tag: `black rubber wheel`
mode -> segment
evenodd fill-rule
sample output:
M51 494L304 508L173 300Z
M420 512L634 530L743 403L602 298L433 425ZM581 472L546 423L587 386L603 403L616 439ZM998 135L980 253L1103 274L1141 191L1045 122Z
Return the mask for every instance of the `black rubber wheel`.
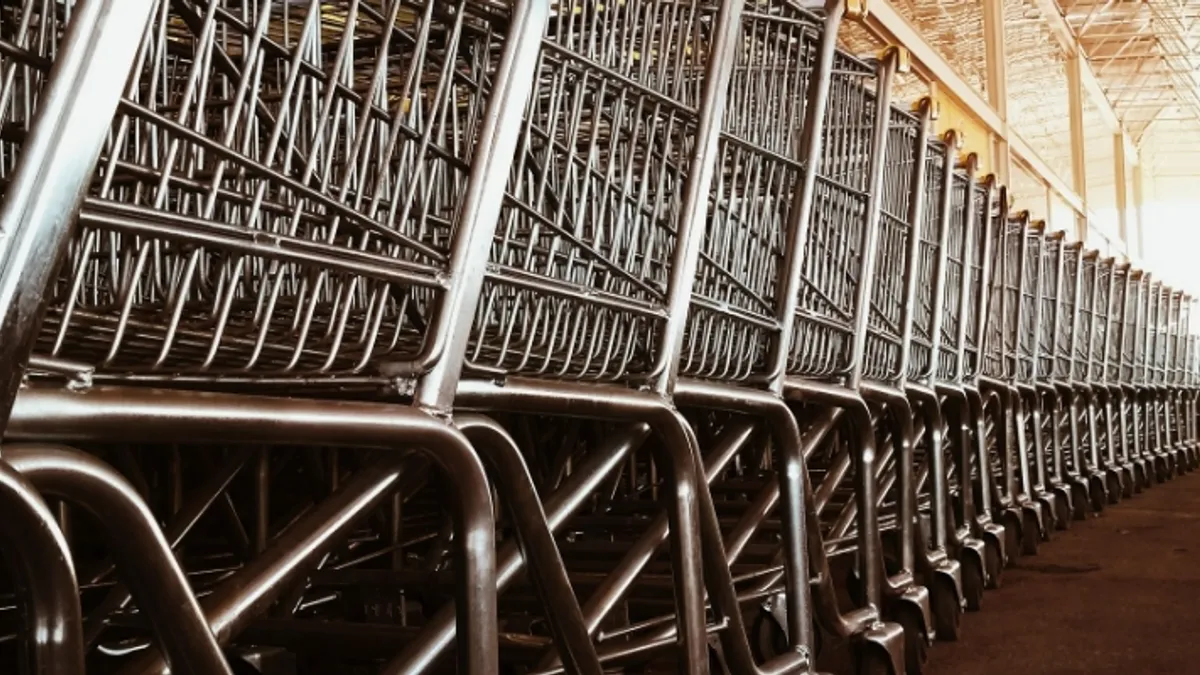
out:
M899 612L896 618L898 623L903 627L905 638L905 665L907 675L923 675L928 659L928 637L923 620L919 613L910 609L906 609Z
M987 575L987 583L986 587L990 589L998 589L1002 587L1004 566L998 546L989 543L985 548L984 558ZM1008 528L1006 528L1006 540L1007 536ZM1008 550L1015 551L1015 547Z
M226 656L229 663L232 675L261 675L261 671L256 667L244 659L238 656Z
M1093 476L1089 482L1090 488L1089 493L1092 512L1098 515L1103 512L1107 503L1107 498L1106 485L1104 480L1098 476Z
M1072 507L1065 495L1056 491L1054 494L1055 518L1055 526L1057 530L1064 531L1069 529L1072 518Z
M1073 496L1072 505L1073 509L1072 518L1077 521L1082 521L1086 520L1089 501L1089 496L1088 491L1084 486L1074 482L1071 487Z
M856 675L894 675L890 659L882 649L874 645L863 645L858 651Z
M1041 539L1041 535L1036 517L1031 514L1026 515L1022 529L1021 546L1022 555L1037 556Z
M965 556L961 562L963 594L965 599L967 611L976 612L981 610L985 588L984 571L979 560L972 556Z
M962 609L953 585L949 580L938 578L931 589L931 600L937 639L941 641L956 642L960 636Z
M1023 525L1014 518L1010 518L1005 525L1005 548L1008 553L1008 558L1006 562L1006 567L1015 567L1017 563L1018 555L1021 550L1022 535Z
M758 662L766 662L784 653L789 649L788 638L785 631L780 627L774 617L770 615L764 610L755 610L753 621L751 625L752 639L752 647Z
M1120 480L1114 471L1107 474L1106 481L1108 496L1108 503L1114 505L1119 503L1122 497L1124 491Z

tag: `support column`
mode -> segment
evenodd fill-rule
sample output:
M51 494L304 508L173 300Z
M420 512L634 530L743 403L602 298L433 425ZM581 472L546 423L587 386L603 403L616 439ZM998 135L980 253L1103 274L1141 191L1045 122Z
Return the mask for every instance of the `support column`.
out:
M1082 77L1083 57L1076 51L1067 58L1067 83L1068 95L1072 168L1072 186L1082 201L1082 212L1077 220L1076 237L1086 242L1088 210L1086 153L1086 138L1083 114L1083 98L1086 94L1082 85Z
M1127 242L1132 258L1136 253L1136 258L1140 259L1144 257L1144 241L1143 237L1145 221L1144 208L1145 204L1144 179L1144 167L1140 161L1133 169L1132 187L1135 210L1135 233Z
M986 81L988 104L998 113L1004 133L992 133L992 146L994 173L999 181L1004 184L1009 184L1011 155L1009 145L1007 141L1008 129L1007 57L1005 43L1004 4L1003 0L983 0L983 23L985 43L986 73Z
M1115 202L1118 213L1118 238L1128 254L1132 252L1128 234L1130 225L1127 211L1130 195L1127 194L1129 163L1126 153L1126 146L1123 133L1119 131L1113 135L1114 163Z

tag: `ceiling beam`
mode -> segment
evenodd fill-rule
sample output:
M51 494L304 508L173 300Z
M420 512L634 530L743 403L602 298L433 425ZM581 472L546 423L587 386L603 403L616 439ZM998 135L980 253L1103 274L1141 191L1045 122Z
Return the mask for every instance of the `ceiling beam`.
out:
M960 103L992 132L1008 143L1012 151L1041 177L1075 212L1084 213L1084 205L1080 195L1049 166L1018 133L1012 130L995 109L968 83L951 66L895 8L888 0L871 0L866 26L884 40L907 48L916 65L932 80L938 82L941 89Z

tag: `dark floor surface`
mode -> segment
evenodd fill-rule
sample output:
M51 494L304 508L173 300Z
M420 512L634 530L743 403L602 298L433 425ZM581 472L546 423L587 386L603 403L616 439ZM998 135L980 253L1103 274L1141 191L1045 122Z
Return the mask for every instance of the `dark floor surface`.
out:
M930 675L1143 674L1200 674L1200 474L1190 474L1159 485L1107 509L1101 516L1077 523L1043 543L1037 556L1021 557L1005 572L1002 589L987 592L981 612L965 615L959 643L940 642L931 647L927 671Z

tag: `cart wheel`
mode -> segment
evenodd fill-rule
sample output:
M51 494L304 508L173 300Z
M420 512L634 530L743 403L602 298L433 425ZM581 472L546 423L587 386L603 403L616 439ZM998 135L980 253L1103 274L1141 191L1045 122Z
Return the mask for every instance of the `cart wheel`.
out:
M1071 507L1065 495L1056 491L1054 495L1055 513L1055 527L1060 531L1069 529L1072 518Z
M965 556L961 564L963 593L965 597L967 611L975 612L980 611L982 605L985 586L984 572L978 559L973 556Z
M1110 504L1118 504L1123 493L1123 489L1120 480L1115 473L1111 472L1107 476L1108 500Z
M768 661L785 652L789 649L788 638L785 631L779 625L775 618L766 611L759 608L755 613L751 627L755 656L761 662Z
M1023 526L1021 522L1015 518L1010 518L1008 523L1005 526L1005 549L1008 554L1008 558L1006 562L1007 567L1015 567L1017 562L1018 555L1022 548L1022 534Z
M1041 536L1036 518L1032 515L1026 515L1024 524L1022 528L1021 551L1023 555L1036 556L1038 552Z
M899 611L896 620L903 627L905 639L905 665L907 675L923 675L928 658L928 637L923 618L916 611L906 608Z
M956 642L960 636L960 631L962 610L956 591L950 581L938 577L931 590L937 640Z
M990 589L999 589L1002 585L1003 571L1004 567L998 547L991 545L985 546L984 558L987 575L987 582L986 587ZM1014 548L1008 550L1016 552L1015 545L1008 542L1009 537L1007 533L1011 531L1011 527L1006 528L1006 546L1013 545Z
M1106 492L1105 481L1097 476L1092 476L1090 482L1090 500L1092 511L1097 515L1103 512L1106 505Z
M864 645L858 651L857 675L894 675L890 659L884 650L874 645Z
M1077 483L1073 483L1071 488L1073 493L1073 511L1072 515L1075 521L1080 521L1086 520L1089 494L1087 490L1084 486Z

